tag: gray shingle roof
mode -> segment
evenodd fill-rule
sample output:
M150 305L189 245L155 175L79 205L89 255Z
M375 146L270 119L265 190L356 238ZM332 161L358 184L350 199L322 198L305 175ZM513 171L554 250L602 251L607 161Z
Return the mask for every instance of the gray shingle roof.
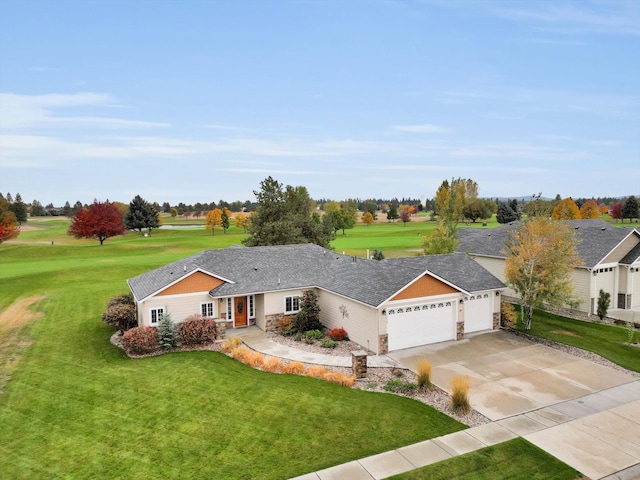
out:
M137 300L142 300L198 269L228 281L210 292L215 297L221 297L250 294L272 291L318 287L372 306L378 306L426 271L430 272L467 292L498 288L504 288L504 284L466 255L459 253L378 261L342 255L312 244L264 247L244 247L204 251L127 280Z
M640 235L638 231L631 227L615 227L601 220L576 220L571 222L576 230L578 241L577 247L579 256L584 260L586 267L591 268L600 262L623 240L634 231ZM503 251L509 232L518 227L520 223L514 222L509 224L490 229L471 229L463 228L458 231L458 238L459 242L458 251L465 252L470 254L505 258Z

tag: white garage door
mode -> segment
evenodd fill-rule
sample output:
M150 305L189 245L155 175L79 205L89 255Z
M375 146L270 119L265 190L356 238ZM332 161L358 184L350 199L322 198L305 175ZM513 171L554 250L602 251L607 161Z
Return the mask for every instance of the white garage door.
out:
M464 332L468 333L491 329L493 328L492 307L492 295L488 294L481 294L476 296L471 296L469 299L465 300L464 321L465 325Z
M455 312L455 301L447 301L428 304L418 304L388 309L388 346L390 351L433 343L456 339Z

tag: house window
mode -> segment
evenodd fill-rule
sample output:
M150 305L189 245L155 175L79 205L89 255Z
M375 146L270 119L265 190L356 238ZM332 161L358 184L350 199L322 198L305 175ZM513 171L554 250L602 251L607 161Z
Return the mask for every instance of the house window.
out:
M300 308L300 297L298 296L289 296L285 297L285 314L291 314L299 312Z
M215 316L214 303L212 302L210 303L202 303L201 306L201 313L203 317L205 317L214 318Z
M164 308L157 308L155 309L151 309L150 312L150 324L153 325L157 325L162 319L164 315Z
M233 318L233 299L229 297L228 299L227 297L227 305L226 316L227 320L232 320Z
M250 320L255 318L255 299L254 295L250 295L249 297L248 295L248 310Z

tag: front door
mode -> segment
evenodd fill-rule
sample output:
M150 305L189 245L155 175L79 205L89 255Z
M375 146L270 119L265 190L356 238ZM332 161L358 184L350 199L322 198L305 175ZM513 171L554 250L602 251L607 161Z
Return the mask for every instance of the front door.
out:
M240 327L247 326L247 304L246 297L234 297L234 310L235 308L234 317L235 322L234 325L236 327Z

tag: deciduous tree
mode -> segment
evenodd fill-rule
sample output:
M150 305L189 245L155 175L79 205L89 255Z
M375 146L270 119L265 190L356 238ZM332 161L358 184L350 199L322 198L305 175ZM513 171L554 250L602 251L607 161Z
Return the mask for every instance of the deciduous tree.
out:
M387 219L393 222L395 222L395 220L399 218L398 209L396 205L397 204L391 204L391 205L387 214Z
M96 200L86 209L82 209L76 213L72 220L67 233L77 238L91 238L99 240L101 246L107 238L125 233L125 227L122 221L122 216L114 204L108 201L102 202Z
M244 233L247 233L247 229L251 224L251 217L248 215L244 213L237 213L234 217L234 224L238 227L243 229Z
M34 216L44 216L46 213L44 208L42 205L38 200L34 199L31 205L31 215Z
M425 255L431 255L455 252L458 244L456 230L452 232L450 228L447 227L445 220L441 218L429 236L425 235L423 238L423 250Z
M362 217L362 223L368 226L370 226L373 222L374 224L374 218L370 211L366 211Z
M222 225L222 211L220 208L216 208L211 210L207 213L206 220L206 228L211 230L213 236L215 233L215 228Z
M600 217L600 210L595 200L591 199L583 203L583 204L580 208L580 218L585 219L596 219Z
M17 237L20 232L20 227L14 213L8 209L9 204L5 198L1 196L0 201L0 244Z
M402 209L400 212L399 217L400 215L400 219L403 223L403 227L407 225L405 224L411 221L411 214L409 209Z
M511 233L506 243L506 249L503 253L507 255L505 270L506 282L518 293L527 331L531 328L533 309L545 305L560 306L574 303L572 275L573 268L583 263L577 252L577 239L574 230L569 223L550 220L538 217L525 222Z
M623 205L621 202L617 202L612 205L609 209L609 214L612 219L617 220L622 219L622 211Z
M16 218L19 223L23 223L27 221L27 208L22 199L20 193L17 193L14 201L9 204L9 210L13 212Z
M225 206L222 210L221 215L221 225L223 229L223 233L224 231L225 235L230 226L230 219L232 215L231 211L227 208Z
M124 223L127 229L132 230L137 230L142 237L142 230L147 229L150 236L152 228L158 228L160 225L159 213L156 209L139 195L136 195L130 203L127 211L124 216Z
M581 218L580 211L578 207L571 197L569 197L564 199L553 209L552 214L552 219L557 220L572 220Z
M468 200L463 209L463 217L470 220L474 223L479 219L489 219L495 211L495 204L492 200L475 198L475 199Z

